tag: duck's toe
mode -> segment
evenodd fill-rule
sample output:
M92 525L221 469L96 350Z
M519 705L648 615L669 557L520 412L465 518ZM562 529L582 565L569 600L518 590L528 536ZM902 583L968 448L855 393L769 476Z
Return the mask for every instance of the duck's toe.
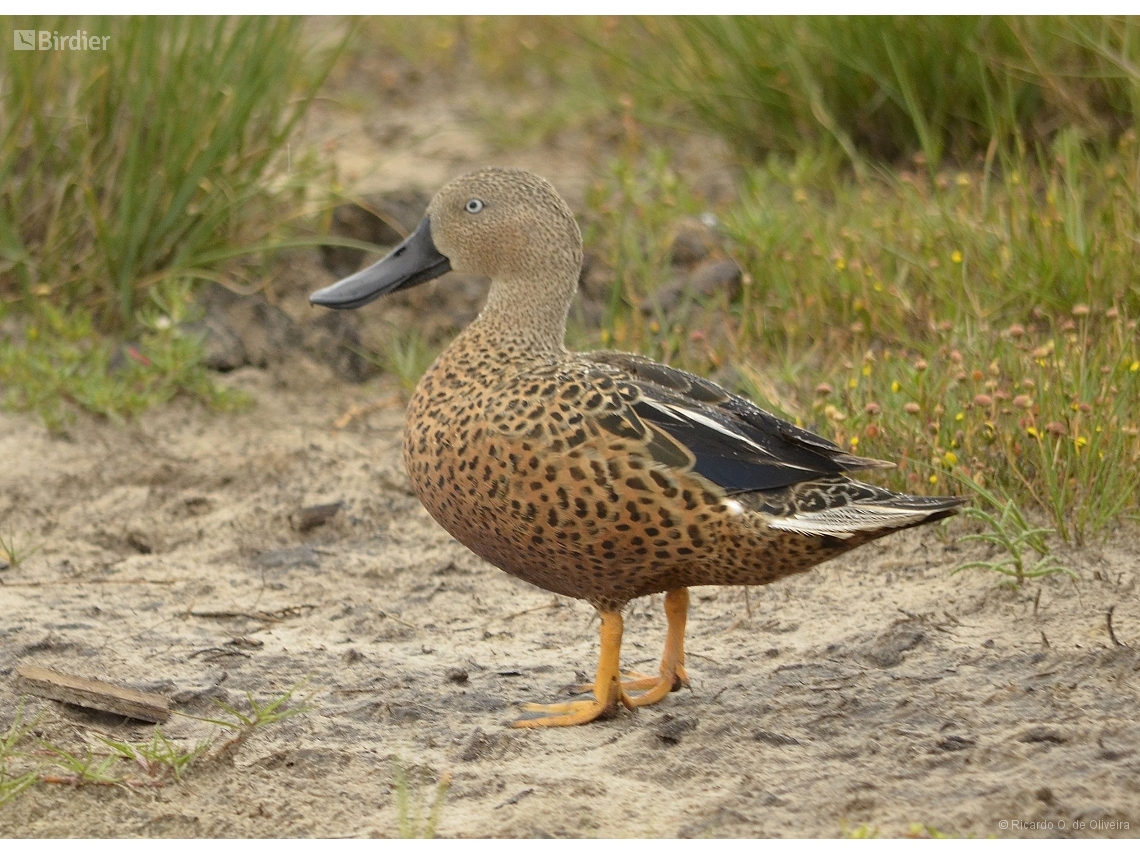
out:
M646 706L658 702L671 692L676 691L683 687L689 687L689 681L683 667L679 666L676 672L669 673L637 681L637 688L646 690L639 694L631 697L630 702L633 707Z
M683 666L677 666L675 672L667 674L649 675L633 671L623 673L623 678L620 684L622 691L627 692L656 690L662 683L669 687L663 694L689 687L689 678ZM579 684L573 688L576 693L592 692L595 688L593 683ZM638 702L640 696L636 696L630 699L636 706L656 702L652 701Z
M623 705L632 708L633 701L624 692L620 692L616 698L612 698L610 703L603 703L595 699L553 704L528 703L523 706L524 711L546 714L536 718L524 718L514 721L512 726L518 728L530 728L577 725L611 717L616 714L619 698Z

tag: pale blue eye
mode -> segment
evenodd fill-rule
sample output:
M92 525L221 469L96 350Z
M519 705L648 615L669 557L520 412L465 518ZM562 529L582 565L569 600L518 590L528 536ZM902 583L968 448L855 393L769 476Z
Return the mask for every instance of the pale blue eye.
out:
M468 213L475 214L479 213L484 207L484 202L476 198L468 200L465 206L465 209Z

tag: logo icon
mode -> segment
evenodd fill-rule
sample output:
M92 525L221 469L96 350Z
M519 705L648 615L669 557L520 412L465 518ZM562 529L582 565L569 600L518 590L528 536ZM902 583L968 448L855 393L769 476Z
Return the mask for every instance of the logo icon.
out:
M34 29L26 30L19 30L14 30L14 50L36 50L36 32Z

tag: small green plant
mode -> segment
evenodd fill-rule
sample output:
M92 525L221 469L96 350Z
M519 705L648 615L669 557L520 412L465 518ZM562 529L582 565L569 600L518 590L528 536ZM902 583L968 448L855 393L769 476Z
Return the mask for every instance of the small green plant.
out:
M1000 514L974 506L966 508L962 513L966 518L980 521L988 527L987 531L963 536L960 540L989 543L1000 549L997 559L965 562L955 567L952 573L974 568L987 569L1011 578L1014 585L1021 585L1025 580L1063 573L1076 579L1076 573L1055 559L1051 554L1046 538L1056 532L1050 527L1032 527L1013 500L1008 498L1001 499L978 485L969 482L973 490L992 507L1000 510Z
M62 431L73 415L72 404L114 420L122 420L183 393L221 411L246 406L249 396L216 385L214 378L202 363L201 341L185 325L195 319L197 311L187 280L171 280L148 291L148 304L137 314L138 341L121 343L99 333L86 309L78 306L67 312L45 302L37 304L33 314L19 317L18 334L0 342L0 405L37 412L52 431Z
M186 749L168 738L157 725L148 743L133 743L97 733L96 739L110 750L87 747L80 750L63 747L43 738L31 741L36 722L24 722L22 702L13 723L0 739L0 806L37 783L72 785L139 785L161 786L171 780L181 781L188 771L203 762L230 758L253 733L310 710L306 703L287 705L302 684L298 684L267 703L260 703L247 693L248 712L218 701L219 707L231 717L202 719L186 716L237 734L215 749L216 735ZM143 781L132 773L132 767L147 776Z
M0 534L0 570L17 567L42 548L43 544L26 549L18 546L14 536L10 534L7 538Z
M397 813L398 834L400 838L434 838L442 812L444 802L451 783L451 773L443 773L436 784L434 797L426 818L423 816L424 800L422 790L410 786L406 772L399 758L395 758L392 762L393 775Z
M28 737L36 725L36 721L25 722L23 716L23 702L17 708L15 717L8 729L0 739L0 806L13 799L24 790L31 786L38 780L39 774L38 767L16 774L12 774L9 769L9 762L20 754L17 749Z
M202 741L192 748L184 749L172 742L162 733L160 728L156 726L150 742L145 744L132 744L100 735L100 739L109 746L121 757L136 764L143 772L152 778L160 778L170 775L180 782L184 772L209 749L209 741Z
M246 693L249 711L245 712L221 701L214 701L220 708L231 716L233 720L221 718L205 718L200 720L210 723L236 734L216 751L214 756L229 756L236 752L245 741L257 731L286 719L309 712L311 709L306 702L288 706L294 695L307 681L304 681L292 687L283 694L264 704L259 703L250 692Z
M41 739L39 753L48 757L53 770L42 774L40 779L48 783L79 785L89 784L110 785L125 783L125 777L112 771L117 765L119 758L117 754L101 754L88 750L81 754L72 752Z
M877 839L879 836L879 828L862 823L853 828L849 828L845 822L841 822L840 836L844 839Z

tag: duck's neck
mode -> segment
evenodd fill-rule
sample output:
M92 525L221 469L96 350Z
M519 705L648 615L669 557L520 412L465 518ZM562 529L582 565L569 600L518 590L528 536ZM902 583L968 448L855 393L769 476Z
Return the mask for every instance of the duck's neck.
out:
M456 345L478 346L483 352L525 362L564 356L566 352L564 343L568 313L577 285L577 274L568 272L554 279L548 273L538 280L530 276L504 277L492 281L486 304L478 316L456 341Z

